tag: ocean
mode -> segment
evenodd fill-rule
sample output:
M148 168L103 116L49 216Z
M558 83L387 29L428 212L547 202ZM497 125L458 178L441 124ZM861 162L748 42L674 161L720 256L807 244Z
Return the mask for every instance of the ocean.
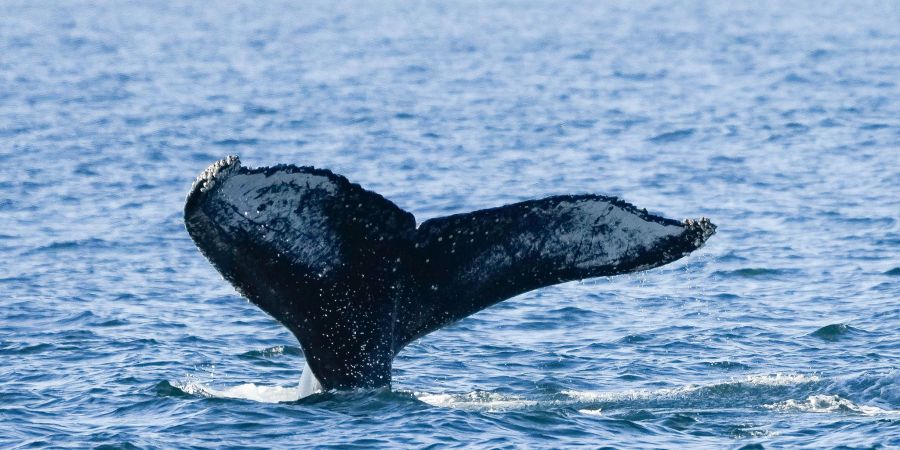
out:
M900 2L832 2L538 2L41 1L4 0L0 5L0 443L2 448L694 448L900 448ZM520 295L417 340L396 357L391 390L323 393L297 400L303 353L292 334L238 295L199 252L184 229L182 209L193 179L209 164L233 153L250 167L289 163L327 168L389 198L419 220L569 192L614 195L657 214L678 219L708 216L719 228L704 248L673 264L641 273L561 284Z

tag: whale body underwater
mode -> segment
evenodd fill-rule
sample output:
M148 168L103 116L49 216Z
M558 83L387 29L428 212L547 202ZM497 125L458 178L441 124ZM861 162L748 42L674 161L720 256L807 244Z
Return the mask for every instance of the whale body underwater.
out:
M429 333L518 294L562 282L642 271L680 259L702 246L717 228L707 219L677 221L653 215L617 198L598 195L562 195L427 220L417 226L415 217L387 199L327 170L289 165L245 169L236 155L211 164L195 181L187 198L184 213L186 229L200 250L237 291L290 330L299 341L306 359L300 387L301 396L320 390L340 390L390 386L392 360L407 344Z

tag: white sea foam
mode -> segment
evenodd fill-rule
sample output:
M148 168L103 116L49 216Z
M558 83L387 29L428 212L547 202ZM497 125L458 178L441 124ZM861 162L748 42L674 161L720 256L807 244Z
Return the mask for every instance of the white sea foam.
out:
M648 390L643 389L620 391L563 391L563 394L575 400L583 402L604 402L674 398L688 395L700 390L724 386L746 385L751 386L791 386L821 381L817 375L792 374L775 373L777 374L762 374L752 375L723 382L704 384L691 384L677 387Z
M174 383L175 386L187 394L207 397L243 399L267 403L291 402L322 391L322 386L309 367L308 362L304 367L299 384L294 387L270 386L246 383L222 389L216 389L204 383L191 379L183 383ZM273 351L283 351L283 347L275 347Z
M487 411L491 412L500 411L516 410L537 405L539 401L524 399L519 397L488 392L480 391L476 391L465 394L439 394L417 393L414 394L419 400L434 406L445 407L466 410Z
M552 405L577 408L580 413L591 415L601 415L601 409L595 404L614 402L642 402L702 395L705 390L721 387L754 386L792 386L820 382L820 377L815 375L775 373L751 375L741 378L706 384L695 384L659 389L638 389L618 391L582 391L570 390L560 392L565 397L549 396L541 398L527 398L519 396L481 391L466 393L414 393L416 397L423 402L436 406L467 410L488 411L505 411Z
M822 380L818 375L790 374L777 373L775 374L763 374L749 375L739 382L753 385L772 386L789 386L807 383L814 383Z
M772 404L762 405L766 408L772 410L789 412L793 411L819 413L833 413L838 412L862 414L863 415L900 415L900 410L888 410L873 406L863 405L858 405L847 399L836 395L812 395L801 401L792 399Z
M821 381L818 375L790 374L777 373L752 375L724 382L705 384L695 384L652 390L596 391L564 391L560 393L569 399L550 396L542 399L482 391L475 391L467 393L413 393L419 400L434 406L473 411L497 412L518 410L547 405L579 407L578 412L587 415L602 416L602 408L597 407L595 403L639 401L662 399L672 399L692 395L704 389L726 386L744 385L751 386L792 386ZM292 387L270 386L247 383L221 389L214 388L204 383L192 380L176 386L187 394L209 397L242 399L268 403L288 402L297 400L322 391L321 386L306 365L299 385ZM837 395L812 395L803 400L791 399L761 406L771 410L822 413L845 412L867 415L899 415L900 411L884 409L875 406L859 405Z
M176 384L176 386L187 394L215 398L229 398L249 400L266 403L274 403L295 401L301 398L299 387L266 386L249 383L242 384L222 389L216 389L199 382L190 381L183 384Z

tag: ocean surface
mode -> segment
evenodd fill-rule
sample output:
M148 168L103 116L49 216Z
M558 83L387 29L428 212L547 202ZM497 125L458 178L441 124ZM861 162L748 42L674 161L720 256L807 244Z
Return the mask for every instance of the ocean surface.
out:
M595 447L646 448L900 447L900 2L294 2L4 1L0 13L0 448L152 448ZM642 273L563 284L520 295L421 339L407 347L395 361L392 390L321 394L296 401L304 355L288 331L234 292L197 250L183 227L182 206L192 181L207 165L229 154L239 154L245 167L290 163L328 168L394 201L423 219L561 193L611 194L670 218L709 217L720 227L706 247L677 263Z

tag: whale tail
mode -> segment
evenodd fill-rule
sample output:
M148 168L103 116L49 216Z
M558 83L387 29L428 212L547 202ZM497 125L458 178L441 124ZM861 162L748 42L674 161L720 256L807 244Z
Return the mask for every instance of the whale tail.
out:
M593 195L557 196L425 221L417 227L413 216L383 197L326 170L288 165L251 169L242 167L237 157L229 157L210 166L195 182L185 204L185 226L200 250L241 294L287 327L299 340L310 370L324 390L388 385L393 357L409 342L512 296L559 282L645 270L673 261L700 247L716 230L707 219L679 222L650 214L616 198Z

